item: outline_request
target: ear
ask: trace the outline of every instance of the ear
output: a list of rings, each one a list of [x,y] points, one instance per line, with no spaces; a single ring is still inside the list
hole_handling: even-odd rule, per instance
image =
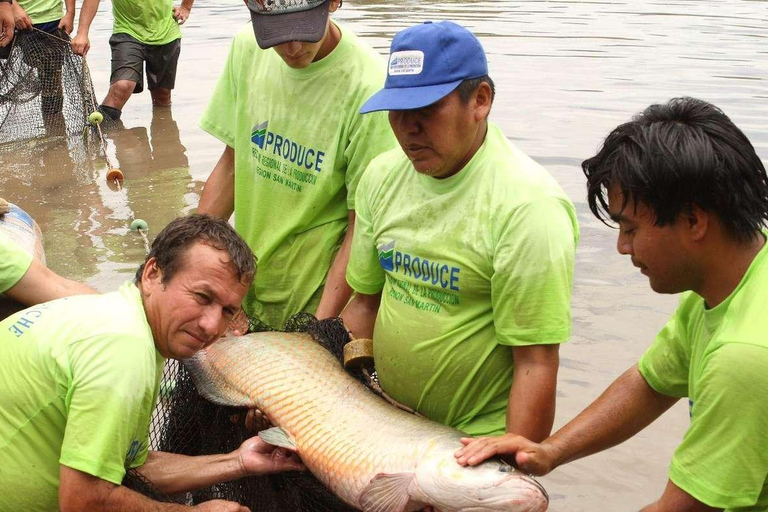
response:
[[[146,263],[142,272],[141,281],[142,289],[151,294],[152,289],[158,286],[162,286],[163,273],[161,269],[158,267],[156,258],[152,257]]]
[[[492,101],[492,91],[490,85],[483,81],[474,92],[474,96],[473,100],[475,108],[474,113],[476,122],[479,122],[487,118],[491,109]]]
[[[686,226],[691,236],[693,242],[701,242],[709,230],[710,214],[697,205],[694,205],[690,207],[689,211],[683,214],[684,221],[686,222]]]
[[[329,12],[332,13],[334,12],[341,6],[342,0],[331,0],[329,6]]]

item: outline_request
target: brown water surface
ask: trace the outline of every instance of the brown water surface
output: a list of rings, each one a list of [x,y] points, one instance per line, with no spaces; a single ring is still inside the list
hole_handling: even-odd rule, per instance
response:
[[[766,0],[626,1],[480,1],[346,0],[337,17],[385,55],[392,35],[401,28],[420,21],[450,19],[460,22],[478,34],[486,49],[498,94],[491,117],[512,141],[552,171],[577,206],[582,233],[577,255],[571,342],[563,346],[556,429],[582,410],[617,376],[636,361],[675,307],[676,297],[654,295],[643,276],[615,251],[615,232],[596,221],[586,207],[580,161],[594,153],[609,130],[649,104],[685,94],[717,103],[748,135],[764,160],[768,157],[768,6]],[[126,175],[123,191],[114,191],[105,184],[106,162],[92,158],[75,143],[53,138],[30,142],[14,154],[0,156],[0,195],[24,207],[42,227],[49,265],[62,274],[85,281],[103,291],[112,290],[131,276],[145,255],[144,240],[128,231],[132,218],[143,218],[150,224],[150,237],[176,216],[195,209],[201,188],[224,147],[197,126],[228,52],[231,36],[250,19],[240,0],[198,1],[186,26],[173,108],[152,111],[148,94],[134,95],[124,110],[125,129],[107,133],[108,152]],[[619,447],[560,468],[542,480],[551,495],[553,511],[633,511],[658,497],[666,484],[667,464],[688,423],[687,407],[682,402],[644,432]],[[108,90],[111,3],[102,2],[91,32],[92,49],[88,59],[99,99]]]

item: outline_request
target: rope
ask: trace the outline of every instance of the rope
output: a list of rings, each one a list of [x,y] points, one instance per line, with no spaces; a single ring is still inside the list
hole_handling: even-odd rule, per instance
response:
[[[150,246],[149,241],[147,235],[147,231],[149,230],[141,229],[136,230],[139,232],[143,239],[144,244],[146,253],[149,254],[150,250]]]

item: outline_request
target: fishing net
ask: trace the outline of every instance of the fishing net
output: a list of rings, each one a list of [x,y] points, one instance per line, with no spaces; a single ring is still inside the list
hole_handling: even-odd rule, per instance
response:
[[[198,394],[187,371],[175,361],[169,361],[165,368],[160,400],[154,414],[150,434],[150,445],[156,450],[189,455],[201,455],[227,453],[237,449],[244,440],[253,435],[244,426],[245,409],[220,406],[210,403]],[[224,499],[234,501],[249,507],[255,512],[342,512],[354,510],[337,498],[308,472],[293,472],[245,478],[176,496],[164,496],[135,471],[130,471],[123,484],[159,501],[195,504],[214,499]],[[308,333],[340,359],[349,336],[342,323],[337,319],[319,321],[309,314],[298,314],[289,321],[282,331]],[[274,330],[263,324],[251,322],[249,332],[259,332]],[[355,377],[365,382],[365,376],[353,372]]]
[[[84,58],[73,53],[67,34],[60,29],[55,35],[34,28],[33,30],[19,32],[8,47],[0,49],[0,150],[12,149],[21,142],[35,138],[55,136],[98,138],[96,128],[88,123],[88,115],[96,109],[95,97],[91,78]]]

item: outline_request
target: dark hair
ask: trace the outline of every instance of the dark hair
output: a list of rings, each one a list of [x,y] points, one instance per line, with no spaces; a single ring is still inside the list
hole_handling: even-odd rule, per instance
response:
[[[589,207],[594,215],[606,224],[609,217],[607,195],[608,187],[616,183],[622,192],[625,206],[630,199],[636,204],[641,202],[648,206],[655,216],[655,224],[660,227],[671,223],[682,213],[694,205],[717,215],[728,233],[737,240],[744,242],[754,239],[768,219],[768,182],[765,168],[748,139],[719,108],[702,100],[685,97],[672,99],[667,104],[653,104],[629,122],[616,127],[608,136],[598,154],[582,162],[582,169],[587,178],[587,194]]]
[[[226,252],[236,272],[238,280],[250,284],[255,273],[255,258],[251,250],[246,243],[226,221],[203,214],[194,214],[175,219],[168,224],[157,236],[152,244],[151,249],[144,262],[139,268],[135,277],[135,283],[139,285],[143,271],[148,260],[154,257],[158,267],[163,273],[162,282],[169,282],[181,266],[185,252],[197,241]]]
[[[481,83],[488,83],[491,89],[491,101],[493,101],[495,97],[495,84],[488,74],[477,78],[466,79],[459,84],[457,90],[462,103],[467,104],[472,96],[473,92],[479,87]]]

